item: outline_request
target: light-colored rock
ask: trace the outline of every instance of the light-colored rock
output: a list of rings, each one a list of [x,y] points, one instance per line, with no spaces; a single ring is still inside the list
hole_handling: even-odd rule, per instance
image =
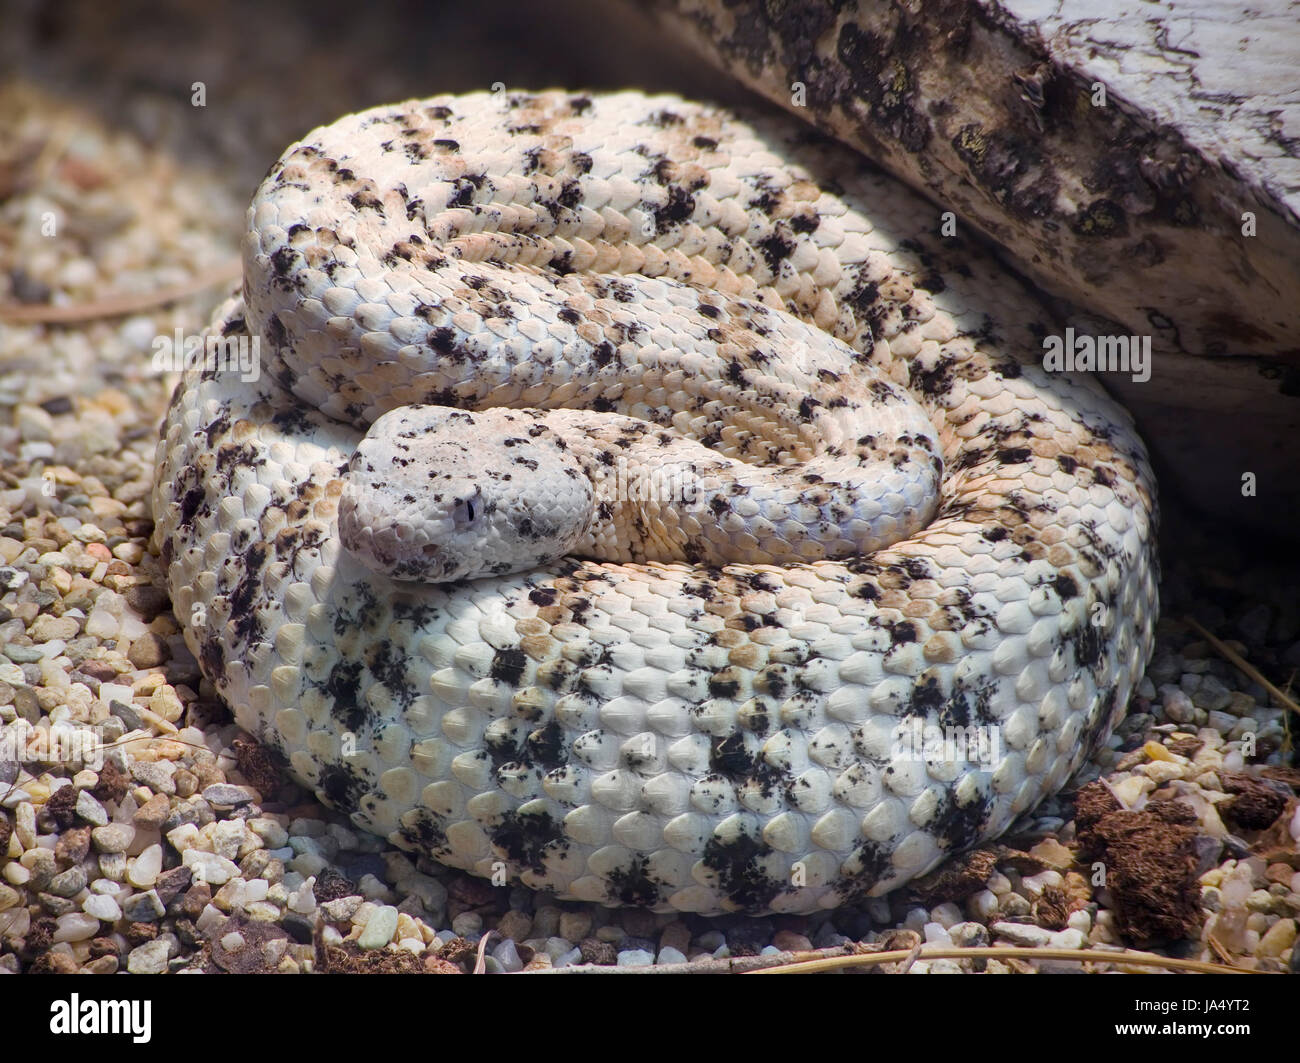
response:
[[[166,971],[167,961],[172,953],[172,944],[170,939],[164,936],[140,945],[131,950],[127,959],[127,971],[132,974],[161,974]]]
[[[92,913],[80,912],[71,912],[58,917],[53,938],[54,942],[75,942],[88,940],[100,932],[100,919]],[[107,898],[97,898],[97,900],[111,900]]]
[[[1023,947],[1041,947],[1047,945],[1051,938],[1051,932],[1031,924],[1004,922],[993,923],[990,929],[995,938],[1003,939],[1011,944]]]
[[[139,889],[147,889],[153,886],[162,870],[163,854],[161,845],[154,844],[147,847],[129,863],[126,877],[128,882]]]
[[[219,855],[191,848],[185,850],[182,856],[183,864],[190,869],[196,881],[203,880],[214,886],[223,885],[239,873],[238,866],[228,859]]]
[[[382,905],[375,907],[366,921],[357,943],[361,949],[372,949],[381,948],[389,943],[397,929],[399,913],[395,907]]]

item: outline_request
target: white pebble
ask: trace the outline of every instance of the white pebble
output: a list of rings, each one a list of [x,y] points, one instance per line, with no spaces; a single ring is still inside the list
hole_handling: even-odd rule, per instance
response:
[[[134,316],[127,319],[120,328],[119,334],[124,344],[142,351],[150,349],[157,335],[156,325],[151,317]]]
[[[288,835],[284,827],[275,820],[268,817],[257,817],[247,820],[247,826],[262,839],[268,849],[279,849],[287,844]]]
[[[289,895],[288,906],[292,911],[299,914],[308,915],[313,913],[317,906],[313,891],[314,877],[305,881],[303,885]]]
[[[228,917],[213,905],[207,904],[195,922],[196,928],[205,935],[215,927],[222,925]]]
[[[86,635],[101,639],[111,639],[116,638],[120,625],[119,619],[106,610],[96,607],[91,612],[87,619],[84,631]]]
[[[1059,886],[1062,881],[1061,875],[1053,870],[1046,870],[1037,874],[1023,878],[1021,884],[1021,894],[1034,898],[1040,897],[1047,886]]]
[[[81,912],[71,912],[58,917],[53,938],[54,942],[74,942],[86,940],[96,935],[100,929],[100,920],[94,915]]]
[[[132,862],[128,868],[127,875],[127,881],[138,888],[146,889],[154,885],[162,869],[163,853],[160,844],[152,844],[144,849]]]
[[[83,911],[100,921],[112,923],[121,918],[122,912],[116,900],[110,896],[91,893],[83,903]]]
[[[165,972],[171,949],[171,941],[166,937],[161,937],[132,949],[128,956],[127,963],[128,972],[132,974],[160,974]]]
[[[1045,929],[1034,925],[1008,922],[993,923],[990,929],[994,935],[1021,947],[1040,947],[1048,943],[1051,937],[1051,933]]]
[[[100,803],[87,790],[83,790],[78,793],[75,808],[76,814],[86,821],[94,826],[106,826],[109,821],[107,812]]]
[[[923,928],[924,936],[926,944],[932,944],[944,947],[951,947],[953,943],[947,929],[941,924],[937,922],[929,922]]]
[[[218,821],[214,825],[212,831],[212,840],[213,852],[219,856],[231,861],[236,860],[247,833],[244,821],[239,819]]]
[[[358,940],[358,945],[363,949],[374,949],[381,948],[389,942],[397,929],[399,913],[394,906],[376,906],[368,919]]]
[[[988,889],[984,889],[971,896],[967,902],[968,911],[972,919],[986,923],[997,914],[999,906],[998,896]]]
[[[190,869],[196,881],[201,879],[215,886],[223,885],[239,874],[239,868],[231,861],[214,853],[207,853],[193,848],[185,849],[182,857],[184,865]]]
[[[989,878],[986,884],[987,890],[998,896],[1011,892],[1012,888],[1010,880],[1004,874],[995,871]]]
[[[129,706],[133,699],[133,690],[131,686],[121,684],[103,683],[100,688],[100,699],[106,703],[117,701]]]
[[[955,924],[964,920],[959,906],[952,902],[943,902],[932,909],[930,914],[933,921],[937,922],[945,928],[949,928]]]
[[[1049,940],[1049,946],[1053,948],[1068,949],[1080,949],[1084,947],[1086,942],[1085,934],[1076,928],[1069,928],[1064,930],[1052,933]]]
[[[637,949],[619,952],[617,958],[617,967],[641,967],[654,965],[654,955],[646,950]]]

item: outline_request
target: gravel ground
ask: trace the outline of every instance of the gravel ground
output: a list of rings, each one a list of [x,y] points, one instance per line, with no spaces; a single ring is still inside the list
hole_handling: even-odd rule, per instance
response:
[[[496,972],[595,964],[633,967],[826,949],[999,944],[1061,948],[1139,946],[1174,957],[1274,970],[1299,969],[1300,809],[1291,720],[1264,688],[1224,660],[1184,618],[1193,616],[1282,687],[1300,666],[1297,569],[1204,541],[1193,520],[1170,520],[1157,651],[1120,730],[1068,788],[1005,838],[914,885],[859,908],[806,917],[704,919],[554,902],[419,861],[355,829],[291,782],[232,723],[182,642],[150,543],[149,494],[157,426],[175,378],[153,368],[154,339],[197,330],[222,290],[213,284],[164,305],[150,295],[231,271],[247,195],[271,158],[312,124],[384,99],[488,84],[625,83],[706,91],[699,72],[643,49],[602,51],[598,67],[553,65],[518,42],[542,30],[488,15],[451,68],[431,74],[415,54],[393,60],[391,25],[346,26],[347,48],[303,47],[305,6],[258,12],[266,30],[245,41],[238,9],[218,24],[189,4],[156,19],[152,7],[67,5],[57,10],[0,2],[8,33],[0,54],[14,74],[0,85],[0,305],[71,308],[64,323],[0,321],[0,971],[92,972],[386,970],[454,973],[473,968],[486,933],[483,966]],[[1069,960],[917,959],[909,972],[1078,970]],[[462,32],[445,19],[409,33],[423,40]],[[559,41],[577,24],[560,16],[549,28]],[[194,81],[204,80],[207,107],[191,106]],[[283,56],[295,62],[295,78],[282,77]]]

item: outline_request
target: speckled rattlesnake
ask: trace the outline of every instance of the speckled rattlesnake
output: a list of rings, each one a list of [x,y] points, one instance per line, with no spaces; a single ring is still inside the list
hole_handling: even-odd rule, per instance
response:
[[[295,775],[362,826],[480,876],[499,872],[562,897],[691,911],[810,911],[886,891],[1005,827],[1066,779],[1116,722],[1149,655],[1156,608],[1153,479],[1129,417],[1091,382],[1042,372],[1038,306],[981,255],[936,238],[936,211],[846,153],[779,119],[746,119],[669,97],[545,94],[447,96],[356,114],[306,136],[273,167],[250,207],[243,293],[219,309],[210,334],[261,340],[262,379],[220,371],[186,375],[167,414],[153,506],[176,614],[201,665],[244,727],[286,756]],[[981,729],[992,741],[990,762],[903,742],[909,722]],[[634,483],[660,445],[702,488],[665,506]],[[854,469],[877,463],[885,501],[860,498]],[[428,581],[467,574],[466,556],[493,574],[456,583]],[[389,413],[359,450],[367,424]]]

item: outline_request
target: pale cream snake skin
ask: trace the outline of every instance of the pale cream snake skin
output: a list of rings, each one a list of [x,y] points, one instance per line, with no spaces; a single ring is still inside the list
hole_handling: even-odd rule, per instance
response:
[[[243,291],[219,309],[208,334],[260,342],[261,378],[223,369],[183,375],[164,423],[154,498],[158,545],[187,642],[240,725],[285,757],[294,775],[359,825],[451,866],[580,900],[697,912],[811,912],[883,893],[996,834],[1061,786],[1119,720],[1150,653],[1157,610],[1154,478],[1130,417],[1091,380],[1042,371],[1043,312],[1011,276],[975,250],[939,235],[940,211],[788,120],[737,115],[667,96],[551,93],[447,96],[374,109],[311,132],[273,166],[250,206]],[[613,474],[653,458],[658,445],[711,485],[702,509],[637,501]],[[545,540],[567,477],[599,513],[566,556],[510,572],[524,531]],[[921,756],[905,739],[913,720],[983,734],[995,756]],[[502,519],[505,538],[476,562],[504,574],[429,583],[418,558],[462,576],[469,540],[434,541]],[[884,502],[854,502],[857,464],[884,477]],[[904,537],[883,549],[864,550],[876,520]],[[417,488],[442,476],[457,488],[436,505]],[[357,451],[368,424],[393,409],[386,429]],[[575,460],[589,481],[545,462]],[[530,501],[506,519],[517,487]],[[422,443],[432,418],[442,443]]]

